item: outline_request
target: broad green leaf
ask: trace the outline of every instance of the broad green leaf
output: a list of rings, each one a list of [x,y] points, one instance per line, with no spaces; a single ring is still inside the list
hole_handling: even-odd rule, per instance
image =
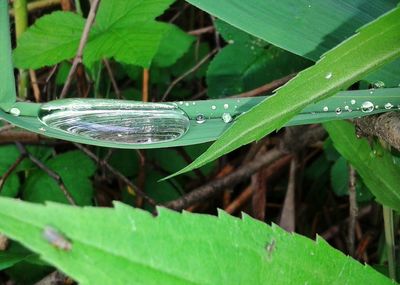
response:
[[[191,46],[194,40],[194,37],[189,35],[181,30],[175,26],[171,26],[169,32],[164,35],[161,41],[157,52],[153,60],[154,64],[159,67],[167,67],[176,63],[176,61],[184,55],[188,50]]]
[[[314,241],[296,234],[289,234],[275,225],[269,226],[246,216],[241,220],[220,212],[219,217],[186,213],[182,214],[159,208],[159,215],[155,218],[145,211],[117,203],[114,208],[81,208],[51,203],[46,206],[0,198],[0,230],[13,239],[17,240],[35,252],[39,252],[44,260],[56,266],[81,284],[221,284],[270,284],[271,280],[276,284],[391,284],[390,280],[372,269],[355,261],[329,246],[321,237]],[[50,226],[60,232],[60,239],[70,243],[71,250],[60,250],[43,238],[43,229]]]
[[[223,97],[240,93],[254,89],[264,84],[274,80],[298,71],[310,65],[310,62],[301,57],[272,46],[260,39],[252,36],[221,21],[216,21],[216,25],[218,30],[229,45],[223,48],[214,58],[210,64],[207,73],[207,93],[209,97],[214,98]]]
[[[88,42],[84,51],[83,60],[86,65],[90,66],[96,61],[106,58],[114,58],[118,61],[148,67],[165,33],[174,26],[154,21],[154,17],[160,15],[174,0],[152,0],[148,1],[136,0],[129,1],[119,0],[103,0],[100,4],[95,23],[91,30]],[[56,12],[41,18],[21,36],[18,46],[14,52],[15,65],[22,68],[36,68],[57,63],[63,60],[72,58],[76,53],[81,36],[85,20],[77,14],[65,12]]]
[[[344,158],[348,160],[354,167],[362,178],[365,184],[376,198],[377,201],[400,212],[400,190],[398,186],[400,179],[400,166],[394,163],[393,159],[390,153],[379,144],[375,144],[372,148],[366,139],[357,139],[354,126],[351,123],[343,121],[324,122],[324,126],[333,141],[334,145]]]
[[[398,5],[398,0],[357,0],[353,1],[337,0],[314,1],[302,0],[275,1],[271,0],[250,0],[246,1],[238,0],[187,0],[192,4],[207,12],[216,16],[232,25],[266,41],[291,52],[315,61],[323,54],[344,40],[353,35],[354,31]],[[386,66],[378,71],[368,75],[367,79],[373,82],[380,80],[385,82],[386,86],[396,87],[400,82],[400,60]]]
[[[13,71],[13,66],[11,58],[11,50],[10,29],[9,25],[8,4],[8,0],[0,0],[0,66],[0,77],[2,84],[0,84],[0,109],[7,110],[14,104],[16,100],[16,96],[15,83]]]
[[[80,151],[73,151],[61,154],[51,159],[45,163],[47,167],[54,171],[61,176],[66,187],[78,205],[91,205],[92,203],[93,188],[89,177],[93,175],[96,168],[93,161]],[[39,169],[35,169],[29,176],[24,186],[23,198],[28,201],[42,203],[46,201],[53,201],[65,203],[69,203],[62,192],[59,185],[46,173]]]
[[[397,8],[360,29],[358,33],[327,53],[313,66],[301,72],[293,79],[277,91],[275,95],[261,103],[243,115],[203,154],[190,165],[175,174],[176,175],[201,166],[243,145],[259,139],[282,126],[291,118],[305,107],[348,87],[382,65],[400,56],[400,8]]]
[[[53,65],[63,60],[72,58],[76,54],[85,21],[81,16],[71,12],[55,12],[49,15],[44,16],[37,20],[34,25],[29,28],[20,38],[18,42],[18,46],[14,51],[14,65],[20,68],[29,68],[36,69],[44,66]]]

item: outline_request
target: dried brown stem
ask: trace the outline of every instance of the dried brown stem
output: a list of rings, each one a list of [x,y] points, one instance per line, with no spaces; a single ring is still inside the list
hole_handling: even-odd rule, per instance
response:
[[[80,41],[77,53],[73,61],[72,66],[69,72],[68,76],[61,93],[59,98],[65,98],[69,89],[70,85],[72,81],[72,78],[79,64],[82,63],[82,59],[84,47],[85,47],[89,36],[90,29],[94,21],[96,14],[96,13],[100,0],[93,0],[91,4],[91,7],[85,25]]]
[[[148,102],[149,100],[149,69],[145,68],[143,70],[142,95],[142,101],[144,102]]]
[[[0,193],[6,181],[11,174],[16,168],[23,160],[25,157],[24,155],[20,155],[17,160],[13,163],[3,175],[0,180]]]
[[[356,198],[356,175],[354,167],[350,165],[349,170],[349,218],[348,239],[348,249],[349,255],[354,257],[355,243],[355,227],[357,216],[358,210]]]
[[[109,60],[105,59],[103,59],[103,62],[105,66],[110,79],[115,93],[116,94],[118,99],[121,99],[122,97],[120,90],[116,82],[112,69],[110,65]]]
[[[214,26],[208,26],[206,27],[201,28],[194,30],[193,30],[186,32],[190,35],[192,35],[196,36],[201,35],[205,33],[211,33],[215,31]]]
[[[30,69],[29,72],[30,79],[32,88],[33,90],[33,94],[36,102],[40,102],[41,100],[41,93],[38,84],[37,80],[36,73],[34,70]]]

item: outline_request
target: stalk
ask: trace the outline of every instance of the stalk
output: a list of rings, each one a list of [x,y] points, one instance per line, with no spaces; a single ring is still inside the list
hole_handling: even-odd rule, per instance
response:
[[[385,206],[383,206],[384,221],[385,239],[386,244],[387,248],[387,254],[389,270],[389,275],[395,282],[396,280],[396,270],[395,249],[394,231],[393,214],[393,210]]]

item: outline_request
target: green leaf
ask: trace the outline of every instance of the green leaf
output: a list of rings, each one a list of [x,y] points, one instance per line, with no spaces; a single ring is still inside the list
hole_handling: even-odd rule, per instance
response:
[[[164,35],[162,39],[157,52],[153,60],[154,64],[159,67],[167,67],[176,63],[176,61],[184,55],[188,50],[191,46],[194,40],[194,37],[187,34],[177,27],[172,25],[169,32]]]
[[[0,76],[2,84],[0,84],[0,108],[4,110],[8,110],[15,103],[16,99],[15,78],[14,80],[13,66],[11,58],[11,50],[10,29],[9,22],[8,5],[8,1],[0,1],[0,63]]]
[[[54,65],[66,59],[70,59],[76,54],[82,32],[85,22],[83,18],[77,14],[70,12],[61,12],[59,11],[40,18],[27,31],[23,33],[18,42],[18,46],[14,51],[14,65],[20,68],[28,68],[37,69],[44,66]]]
[[[246,1],[238,0],[187,0],[192,4],[230,24],[283,49],[315,61],[323,54],[344,40],[353,35],[354,31],[392,9],[398,4],[398,0],[356,0],[351,2],[342,0],[310,1],[289,0],[285,1],[261,0],[250,0]],[[396,61],[373,73],[368,75],[367,79],[373,82],[380,80],[385,82],[387,87],[396,87],[400,82],[400,61]]]
[[[334,145],[341,155],[349,161],[354,167],[362,178],[364,183],[376,198],[377,201],[400,212],[400,190],[398,186],[400,179],[400,166],[394,163],[393,159],[390,153],[379,144],[375,144],[373,150],[366,139],[357,139],[354,126],[350,123],[344,121],[324,122],[324,126],[333,141]]]
[[[241,220],[222,213],[217,217],[187,213],[181,214],[160,208],[158,217],[154,218],[147,212],[117,202],[114,209],[80,208],[57,204],[35,205],[24,202],[0,198],[0,231],[20,242],[41,255],[44,260],[56,266],[81,284],[192,284],[269,284],[273,279],[275,284],[391,284],[391,281],[368,266],[363,265],[331,247],[319,237],[316,242],[295,234],[290,234],[276,226],[268,226],[247,216]],[[50,226],[59,231],[59,240],[71,244],[71,250],[61,250],[43,238],[43,229]]]
[[[228,95],[233,95],[254,89],[264,84],[274,80],[298,71],[310,65],[308,61],[300,57],[269,45],[265,42],[259,39],[249,36],[241,35],[245,33],[238,31],[239,35],[234,35],[234,29],[230,28],[228,33],[225,31],[228,42],[234,42],[221,50],[212,61],[209,66],[207,73],[208,96],[212,98],[224,97]],[[223,25],[228,27],[228,24]]]
[[[396,8],[387,14],[360,29],[358,33],[327,53],[313,66],[301,72],[293,79],[277,91],[275,95],[261,103],[240,117],[206,152],[196,159],[192,164],[173,175],[176,175],[197,168],[243,145],[259,139],[282,126],[297,113],[307,106],[346,88],[380,66],[400,56],[400,8]]]
[[[128,1],[120,0],[105,0],[100,3],[95,23],[92,28],[84,53],[83,60],[86,65],[90,66],[95,62],[105,57],[109,58],[113,57],[118,61],[148,67],[157,50],[163,35],[174,26],[157,22],[153,19],[160,14],[171,4],[174,0],[151,0],[147,1],[135,0]],[[84,25],[84,19],[77,14],[66,12],[56,12],[41,18],[21,36],[17,47],[14,52],[14,59],[15,65],[21,68],[37,68],[58,63],[63,60],[72,58],[76,53]]]
[[[71,151],[57,156],[46,162],[46,166],[60,175],[66,187],[78,205],[92,205],[92,200],[93,189],[89,177],[93,175],[96,168],[92,160],[80,151]],[[68,203],[59,186],[51,177],[40,169],[36,169],[29,175],[24,187],[23,198],[28,201],[42,203],[46,201],[53,201],[65,203]]]

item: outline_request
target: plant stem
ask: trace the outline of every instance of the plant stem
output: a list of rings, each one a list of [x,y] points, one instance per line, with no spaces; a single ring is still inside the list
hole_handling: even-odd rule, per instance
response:
[[[17,41],[25,30],[27,29],[28,23],[28,19],[27,0],[14,0],[15,23],[15,33]],[[23,69],[19,69],[18,88],[18,93],[20,98],[24,99],[27,97],[28,75],[27,71]]]
[[[396,281],[396,272],[395,267],[396,269],[395,252],[394,227],[393,220],[393,210],[385,206],[383,206],[384,223],[385,237],[387,248],[389,272],[389,276],[395,281]]]

